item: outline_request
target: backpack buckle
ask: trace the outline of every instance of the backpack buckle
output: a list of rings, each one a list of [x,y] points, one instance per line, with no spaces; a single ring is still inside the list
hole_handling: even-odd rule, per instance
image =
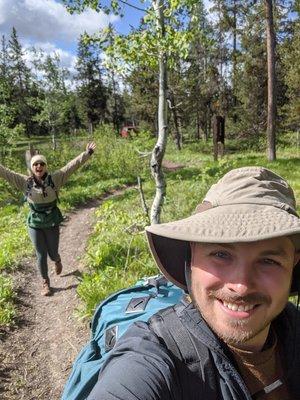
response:
[[[117,339],[118,329],[118,325],[114,326],[105,330],[105,351],[107,352],[111,350],[115,345]]]
[[[126,308],[125,313],[127,314],[131,313],[135,313],[144,312],[150,298],[154,296],[145,296],[136,298],[132,298],[129,302]]]

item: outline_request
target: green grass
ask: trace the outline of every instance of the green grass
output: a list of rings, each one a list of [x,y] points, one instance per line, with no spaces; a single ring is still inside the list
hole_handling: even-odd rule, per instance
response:
[[[12,281],[9,277],[0,275],[0,318],[1,324],[2,326],[6,325],[10,325],[12,321],[15,316],[15,308],[13,303],[14,297],[14,293],[13,288]]]

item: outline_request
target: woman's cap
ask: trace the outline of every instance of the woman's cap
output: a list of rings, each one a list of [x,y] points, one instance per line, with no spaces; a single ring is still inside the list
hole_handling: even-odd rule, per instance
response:
[[[34,164],[38,162],[43,162],[46,166],[47,164],[47,162],[46,157],[40,154],[36,154],[38,155],[34,155],[31,159],[30,164],[32,170]]]

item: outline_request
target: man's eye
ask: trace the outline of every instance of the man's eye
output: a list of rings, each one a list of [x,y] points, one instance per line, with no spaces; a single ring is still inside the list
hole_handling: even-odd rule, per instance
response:
[[[264,258],[263,260],[262,258],[262,263],[266,265],[272,265],[277,266],[275,265],[279,265],[281,264],[277,261],[273,259],[268,258]]]
[[[216,251],[212,253],[213,256],[220,259],[227,259],[231,256],[229,254],[223,251]]]

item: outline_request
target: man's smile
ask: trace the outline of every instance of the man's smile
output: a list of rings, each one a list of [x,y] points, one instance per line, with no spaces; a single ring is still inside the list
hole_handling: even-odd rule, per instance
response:
[[[231,310],[236,311],[247,311],[252,310],[255,306],[256,305],[246,304],[242,305],[244,304],[229,303],[224,301],[223,304],[226,307]]]

